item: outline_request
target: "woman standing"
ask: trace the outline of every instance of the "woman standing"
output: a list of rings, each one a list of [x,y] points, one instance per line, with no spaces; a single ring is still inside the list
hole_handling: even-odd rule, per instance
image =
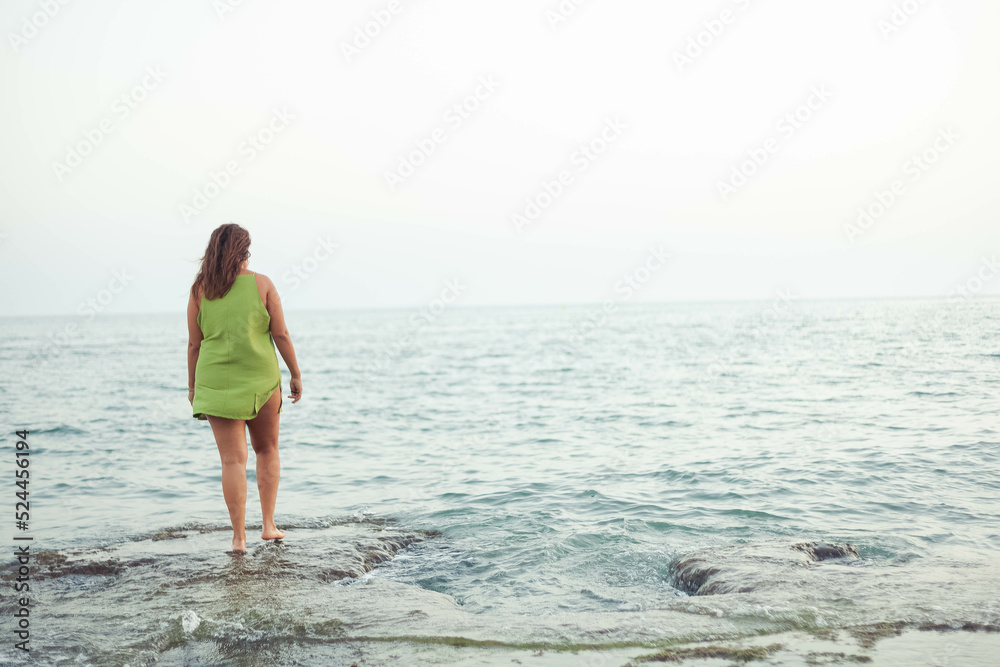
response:
[[[273,517],[280,474],[278,449],[279,417],[281,410],[281,377],[275,350],[276,345],[291,374],[289,398],[295,403],[301,398],[301,375],[276,288],[268,277],[247,270],[251,239],[246,229],[236,224],[223,224],[213,231],[191,290],[187,313],[189,334],[188,355],[189,397],[195,418],[209,421],[219,450],[222,466],[222,486],[233,529],[233,551],[246,551],[245,521],[247,444],[246,429],[256,455],[256,473],[263,520],[262,540],[281,539],[285,533],[276,527]]]

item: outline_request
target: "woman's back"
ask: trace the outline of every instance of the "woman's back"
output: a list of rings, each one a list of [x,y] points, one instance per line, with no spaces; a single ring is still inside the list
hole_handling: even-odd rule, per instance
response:
[[[202,298],[197,318],[203,337],[195,373],[194,416],[204,420],[208,414],[237,419],[252,419],[271,394],[280,384],[280,371],[270,330],[270,317],[260,296],[254,274],[238,274],[228,292],[219,299]]]

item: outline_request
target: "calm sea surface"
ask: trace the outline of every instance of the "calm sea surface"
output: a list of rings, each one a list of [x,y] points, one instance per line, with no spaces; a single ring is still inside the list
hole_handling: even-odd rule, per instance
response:
[[[15,427],[31,429],[31,544],[49,573],[33,585],[32,642],[38,664],[409,664],[462,657],[462,649],[429,638],[462,637],[552,648],[617,646],[881,622],[1000,624],[1000,299],[936,300],[629,306],[602,319],[596,307],[448,309],[432,322],[414,326],[413,311],[289,313],[287,317],[303,373],[304,398],[294,406],[286,397],[281,422],[282,475],[276,520],[289,531],[283,544],[258,544],[260,516],[251,451],[248,466],[249,554],[232,557],[217,454],[209,423],[193,419],[187,397],[185,314],[0,319],[0,401],[6,469],[12,470]],[[743,592],[693,596],[671,577],[670,562],[695,554],[747,585]],[[806,541],[850,542],[861,558],[809,563],[793,557],[789,544]],[[16,609],[9,582],[3,582],[3,617]],[[13,511],[13,475],[7,475],[8,518]],[[13,520],[3,524],[5,544],[12,544]],[[5,638],[0,660],[15,655]]]

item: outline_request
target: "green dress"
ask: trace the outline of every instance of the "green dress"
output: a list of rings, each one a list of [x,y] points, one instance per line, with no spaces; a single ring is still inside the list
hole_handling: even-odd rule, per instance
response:
[[[197,320],[204,336],[195,368],[195,391],[192,403],[193,417],[206,421],[208,415],[245,420],[253,419],[275,390],[281,391],[281,376],[272,336],[269,329],[270,317],[258,291],[254,274],[237,275],[229,291],[219,299],[202,298]]]

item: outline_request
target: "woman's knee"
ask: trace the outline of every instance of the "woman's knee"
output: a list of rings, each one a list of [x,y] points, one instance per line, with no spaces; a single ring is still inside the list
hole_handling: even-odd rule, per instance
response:
[[[263,457],[278,456],[278,447],[277,440],[267,439],[260,443],[252,443],[256,457]]]
[[[222,465],[241,465],[245,467],[247,462],[248,456],[245,450],[241,453],[237,452],[220,453]]]
[[[271,421],[264,419],[260,421],[255,420],[247,423],[250,437],[250,443],[253,448],[256,455],[269,455],[277,452],[279,435],[278,425],[276,420]]]

